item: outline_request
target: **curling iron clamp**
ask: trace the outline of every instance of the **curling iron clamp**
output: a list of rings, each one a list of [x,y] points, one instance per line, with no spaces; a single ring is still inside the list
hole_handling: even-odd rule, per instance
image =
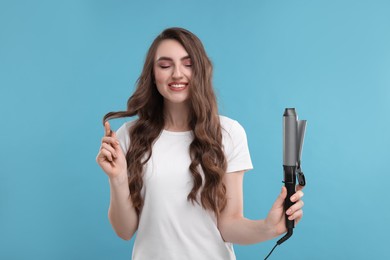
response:
[[[300,186],[306,186],[305,176],[301,168],[301,157],[306,127],[306,120],[298,120],[298,117],[294,108],[286,108],[283,115],[283,157],[284,183],[287,190],[287,196],[284,203],[284,207],[285,211],[294,204],[289,198],[296,192],[296,178]],[[265,259],[269,257],[275,248],[290,238],[293,234],[294,220],[289,220],[286,213],[285,217],[287,232],[281,239],[279,239],[273,249]]]

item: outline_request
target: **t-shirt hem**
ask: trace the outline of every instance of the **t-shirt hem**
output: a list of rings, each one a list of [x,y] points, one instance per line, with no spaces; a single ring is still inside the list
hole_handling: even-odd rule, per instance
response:
[[[245,172],[253,169],[253,166],[252,165],[244,166],[244,168],[241,164],[240,166],[238,165],[236,166],[232,165],[228,167],[226,171],[228,173],[236,172],[240,171],[244,171]]]

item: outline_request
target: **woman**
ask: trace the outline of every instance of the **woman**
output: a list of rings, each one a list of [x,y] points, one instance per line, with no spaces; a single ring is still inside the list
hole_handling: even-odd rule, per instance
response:
[[[133,260],[143,259],[195,259],[235,259],[232,243],[243,244],[251,244],[274,238],[285,232],[283,203],[287,193],[284,187],[265,220],[250,220],[243,217],[243,195],[242,186],[244,172],[252,168],[244,129],[234,120],[218,115],[217,104],[212,85],[212,66],[201,42],[193,33],[181,28],[170,28],[163,31],[153,42],[147,54],[144,66],[134,94],[129,98],[126,111],[109,113],[104,117],[105,131],[100,151],[97,156],[97,162],[108,176],[110,185],[110,196],[109,219],[116,233],[122,238],[129,241],[137,230],[133,253]],[[290,199],[296,203],[286,212],[291,220],[299,221],[302,217],[303,193],[298,186],[298,190]],[[137,119],[124,124],[116,133],[111,130],[107,120],[114,118],[136,116]]]

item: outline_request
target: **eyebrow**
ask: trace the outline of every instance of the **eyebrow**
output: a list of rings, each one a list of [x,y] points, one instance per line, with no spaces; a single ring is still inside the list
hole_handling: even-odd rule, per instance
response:
[[[158,58],[157,61],[165,60],[168,61],[173,61],[173,59],[169,57],[161,56],[163,57]],[[182,61],[187,59],[191,59],[189,55],[183,57],[179,60],[183,60]]]

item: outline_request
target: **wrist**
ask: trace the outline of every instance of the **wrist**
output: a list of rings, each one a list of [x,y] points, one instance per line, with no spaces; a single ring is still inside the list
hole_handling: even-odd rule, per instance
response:
[[[128,178],[127,173],[126,171],[114,176],[109,176],[109,179],[110,185],[119,186],[125,185],[128,186]]]
[[[264,232],[268,238],[268,239],[272,239],[278,236],[277,232],[276,227],[267,221],[267,219],[264,219],[262,224],[262,232]]]

